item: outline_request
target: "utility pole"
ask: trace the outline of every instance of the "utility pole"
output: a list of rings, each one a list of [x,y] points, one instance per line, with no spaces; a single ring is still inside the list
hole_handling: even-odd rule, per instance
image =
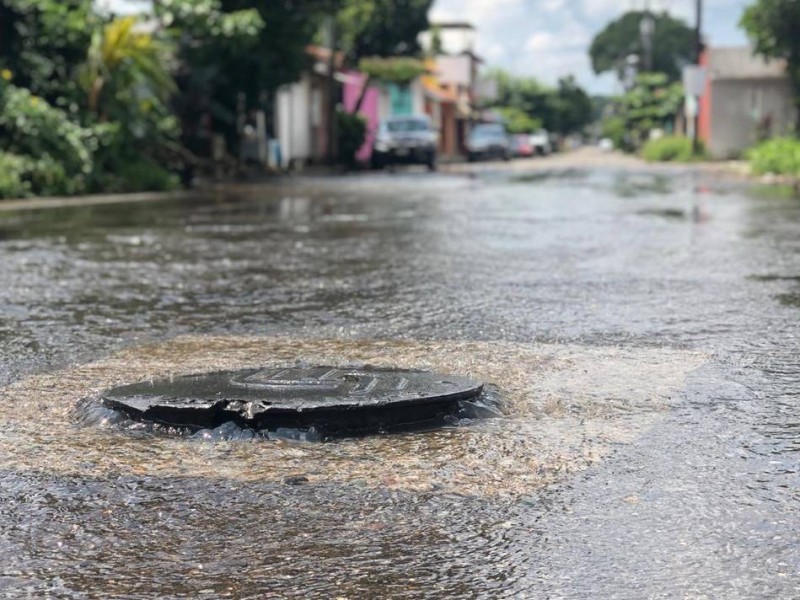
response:
[[[642,47],[642,57],[641,62],[644,72],[651,72],[653,69],[653,38],[655,25],[655,21],[650,11],[650,2],[646,1],[644,7],[644,13],[640,23],[640,32]]]
[[[702,34],[702,0],[696,0],[696,16],[695,39],[695,63],[699,68],[703,51]],[[695,112],[693,132],[693,154],[699,154],[700,152],[699,119],[699,106]]]
[[[329,164],[335,164],[338,158],[338,133],[336,107],[337,101],[337,90],[335,78],[336,68],[336,55],[337,37],[335,13],[332,8],[330,15],[326,19],[326,32],[327,44],[330,52],[328,64],[327,83],[327,138],[327,157]]]
[[[695,39],[695,52],[696,64],[699,65],[703,48],[702,39],[702,0],[696,0],[696,16]]]

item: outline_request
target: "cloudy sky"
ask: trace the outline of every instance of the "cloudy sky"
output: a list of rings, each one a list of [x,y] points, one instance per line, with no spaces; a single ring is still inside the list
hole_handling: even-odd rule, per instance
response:
[[[561,75],[572,74],[592,93],[608,93],[615,90],[614,76],[597,77],[592,73],[588,57],[588,48],[594,35],[609,22],[627,10],[644,7],[645,0],[435,0],[430,16],[432,21],[470,21],[477,29],[476,50],[492,66],[499,66],[515,73],[535,76],[546,82],[554,83]],[[715,47],[745,44],[747,39],[737,25],[743,10],[753,0],[704,0],[703,28],[706,41]],[[693,27],[694,21],[695,0],[650,0],[650,9],[665,10],[684,19]]]

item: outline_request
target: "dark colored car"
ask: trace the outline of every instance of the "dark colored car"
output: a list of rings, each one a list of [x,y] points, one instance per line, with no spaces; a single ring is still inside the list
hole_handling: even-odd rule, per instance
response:
[[[533,157],[536,151],[529,141],[529,136],[526,134],[517,134],[512,137],[512,141],[513,155],[517,157]]]
[[[512,155],[511,141],[503,125],[496,123],[483,123],[475,126],[472,130],[467,141],[468,159],[472,161],[484,159],[499,158],[505,160],[509,160]]]
[[[424,115],[390,117],[380,122],[373,146],[372,159],[372,167],[379,168],[396,164],[419,164],[426,165],[431,171],[436,169],[436,157],[437,133],[431,126],[429,118]]]

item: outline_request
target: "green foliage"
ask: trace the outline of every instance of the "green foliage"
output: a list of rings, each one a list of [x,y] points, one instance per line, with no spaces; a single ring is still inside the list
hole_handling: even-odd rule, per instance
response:
[[[667,136],[657,139],[649,140],[644,146],[642,150],[642,157],[646,160],[652,162],[687,162],[702,156],[702,152],[700,155],[694,155],[692,139],[682,136]]]
[[[76,75],[77,68],[84,59],[93,28],[100,22],[94,13],[92,0],[0,0],[0,66],[12,72],[15,85],[26,88],[54,105],[76,112],[80,93]]]
[[[616,101],[615,116],[621,119],[624,125],[624,143],[619,146],[628,149],[641,146],[648,138],[651,129],[667,127],[680,109],[683,101],[683,90],[680,83],[669,83],[667,75],[659,73],[645,73],[637,76],[634,86],[620,98]]]
[[[208,45],[210,37],[216,42],[222,41],[227,43],[246,46],[255,40],[264,28],[264,20],[256,8],[248,8],[224,13],[221,0],[159,0],[154,6],[155,13],[162,25],[183,36]]]
[[[775,138],[761,143],[748,151],[747,156],[752,172],[756,174],[764,174],[768,173],[800,177],[800,141],[796,138]]]
[[[497,110],[503,118],[505,122],[506,128],[510,133],[532,133],[542,128],[542,123],[540,119],[533,118],[521,109],[514,107],[502,107]]]
[[[34,195],[63,195],[75,193],[76,189],[72,177],[66,172],[62,163],[57,161],[48,155],[37,158],[29,156],[21,156],[0,151],[0,198],[19,198]]]
[[[615,148],[626,150],[630,150],[625,121],[621,116],[612,116],[602,121],[601,129],[601,136],[612,140]]]
[[[152,3],[155,18],[145,23],[130,17],[112,19],[95,12],[95,0],[0,0],[0,195],[56,194],[172,188],[176,181],[167,169],[181,169],[194,158],[176,143],[179,138],[187,145],[197,137],[207,142],[209,127],[235,141],[238,108],[271,110],[270,99],[279,86],[296,81],[311,62],[306,50],[325,16],[335,15],[339,23],[340,45],[351,57],[404,55],[405,59],[373,63],[378,79],[404,84],[425,71],[422,63],[410,57],[418,54],[417,33],[427,28],[427,13],[432,0],[290,0],[272,3],[261,0],[160,0]],[[341,119],[343,155],[352,155],[363,140],[363,123]]]
[[[420,75],[424,74],[426,71],[424,64],[418,59],[407,57],[394,57],[388,58],[372,57],[362,59],[359,63],[359,70],[375,80],[400,84],[407,84]]]
[[[433,0],[343,0],[343,4],[337,15],[337,26],[342,47],[351,58],[356,59],[369,56],[417,56],[420,50],[417,39],[419,33],[428,29],[428,14]]]
[[[88,108],[105,120],[109,119],[126,123],[151,111],[156,105],[164,102],[177,88],[167,66],[172,51],[168,45],[155,39],[151,34],[138,30],[136,17],[129,16],[116,19],[93,33],[81,79],[88,94]]]
[[[754,44],[755,52],[767,58],[785,59],[787,63],[787,73],[792,84],[796,106],[800,107],[800,34],[800,0],[754,0],[756,1],[744,11],[740,24]],[[800,133],[800,113],[798,113],[797,129]]]
[[[630,11],[610,23],[594,37],[589,50],[593,70],[598,74],[610,71],[616,72],[619,79],[623,80],[626,56],[633,54],[640,57],[640,64],[644,64],[640,25],[645,13],[641,11]],[[670,82],[681,80],[681,67],[694,61],[695,47],[694,31],[682,20],[674,18],[665,12],[650,15],[655,23],[652,42],[652,71],[666,74]]]
[[[139,156],[130,161],[120,161],[114,170],[104,174],[102,189],[108,193],[121,193],[141,191],[165,191],[174,190],[180,188],[180,182],[177,175],[169,171],[152,159]]]
[[[47,103],[44,99],[33,95],[27,90],[3,83],[0,87],[0,151],[19,157],[24,163],[17,161],[15,170],[28,185],[31,193],[40,194],[69,194],[87,191],[93,168],[93,152],[98,146],[101,134],[98,130],[81,126],[73,121],[68,113]]]
[[[29,173],[32,161],[28,158],[0,152],[0,198],[20,198],[30,195],[31,191],[31,187]]]
[[[550,96],[549,103],[552,116],[552,123],[548,129],[563,134],[578,132],[594,120],[592,101],[586,92],[580,87],[572,76],[559,79],[557,90]]]
[[[344,163],[350,166],[355,165],[356,160],[355,155],[364,142],[366,133],[366,120],[360,115],[338,111],[337,117],[338,145],[341,157]]]
[[[517,114],[521,113],[538,122],[547,130],[563,134],[579,132],[594,119],[591,100],[584,90],[580,88],[572,77],[561,78],[556,89],[549,88],[532,78],[517,77],[500,70],[496,70],[491,74],[498,82],[498,96],[492,106],[499,111],[513,109]]]
[[[234,49],[229,46],[216,45],[209,59],[195,66],[210,70],[213,77],[212,106],[218,105],[224,108],[218,116],[222,118],[225,110],[235,112],[238,92],[243,93],[250,106],[254,106],[263,92],[272,92],[282,85],[297,81],[302,70],[308,66],[310,61],[305,49],[319,29],[322,19],[332,8],[330,0],[294,0],[285,2],[256,0],[221,0],[221,9],[226,13],[255,9],[264,25],[254,40],[248,42],[246,49]],[[204,37],[199,36],[197,41],[202,42]]]

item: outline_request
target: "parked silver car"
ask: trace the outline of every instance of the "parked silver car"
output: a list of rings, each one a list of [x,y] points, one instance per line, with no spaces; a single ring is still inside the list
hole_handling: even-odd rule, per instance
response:
[[[397,116],[386,119],[380,122],[373,146],[372,159],[372,165],[376,168],[381,168],[395,164],[424,164],[431,170],[436,170],[436,160],[437,132],[432,128],[429,117],[425,115],[414,115],[412,116]]]
[[[467,141],[468,161],[474,161],[482,159],[499,158],[505,160],[509,160],[512,156],[512,151],[511,140],[503,124],[499,123],[482,123],[474,126]]]

